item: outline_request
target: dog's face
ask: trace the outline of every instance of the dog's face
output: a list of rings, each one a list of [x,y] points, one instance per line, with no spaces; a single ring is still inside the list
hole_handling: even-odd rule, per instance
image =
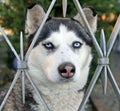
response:
[[[74,89],[79,89],[83,88],[87,81],[90,64],[90,63],[92,59],[91,51],[91,47],[92,41],[89,35],[80,23],[79,24],[76,20],[65,18],[52,18],[47,21],[44,26],[36,42],[34,47],[31,52],[29,56],[28,63],[30,74],[33,80],[37,85],[38,86],[42,84],[43,86],[47,87],[51,87],[57,86],[57,88]],[[37,5],[36,5],[30,9],[28,15],[29,15],[31,10],[31,15],[27,17],[26,26],[27,33],[29,36],[29,42],[31,38],[31,36],[33,40],[33,38],[32,34],[37,30],[41,22],[40,22],[42,18],[37,13],[38,11],[40,14],[41,7]],[[31,16],[35,16],[31,19],[31,23],[28,17],[32,17]],[[30,31],[32,27],[33,29],[34,30]],[[42,9],[42,11],[44,17],[44,13]],[[34,12],[35,8],[37,10]],[[29,25],[32,23],[32,26]],[[36,14],[34,15],[35,12]],[[34,17],[37,16],[36,18]]]

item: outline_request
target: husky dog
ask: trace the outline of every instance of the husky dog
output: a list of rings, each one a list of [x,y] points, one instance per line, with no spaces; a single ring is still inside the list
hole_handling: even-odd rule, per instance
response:
[[[81,18],[78,13],[73,19],[69,18],[63,18],[59,17],[55,18],[51,18],[47,20],[30,54],[28,60],[28,70],[31,77],[33,81],[37,87],[45,101],[51,111],[77,111],[81,101],[84,95],[84,91],[80,91],[85,87],[89,73],[90,64],[92,59],[91,49],[92,43],[92,39],[86,29],[83,23],[82,22]],[[17,92],[21,93],[20,92],[20,86],[13,90],[13,91],[11,99],[9,98],[7,103],[10,105],[5,106],[4,110],[2,111],[45,111],[43,104],[41,102],[34,91],[29,84],[26,84],[26,101],[25,105],[20,105],[23,103],[21,102],[16,103],[18,102],[16,101],[20,101],[18,95],[20,96],[21,95],[17,93],[16,98],[15,96],[13,100],[13,96]],[[28,46],[30,45],[33,39],[36,32],[41,24],[42,20],[44,19],[45,13],[43,9],[40,5],[36,4],[31,7],[28,8],[26,18],[26,23],[25,28],[26,36],[28,40]],[[84,8],[83,10],[94,33],[95,33],[97,24],[97,15],[93,9],[89,8]],[[7,109],[11,109],[12,110],[7,110]]]

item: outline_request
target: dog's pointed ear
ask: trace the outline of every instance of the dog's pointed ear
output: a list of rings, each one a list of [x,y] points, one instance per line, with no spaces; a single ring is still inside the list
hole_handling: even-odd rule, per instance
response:
[[[43,19],[45,15],[45,13],[43,9],[40,5],[36,4],[33,4],[33,5],[27,8],[27,11],[25,25],[25,31],[26,37],[28,37],[32,34],[36,32],[42,22]]]
[[[83,8],[84,13],[87,19],[89,24],[92,29],[93,32],[95,33],[97,29],[97,14],[93,8],[89,7],[85,8]],[[79,13],[73,18],[78,21],[85,27],[83,21],[82,23],[82,19],[80,15],[79,14]]]

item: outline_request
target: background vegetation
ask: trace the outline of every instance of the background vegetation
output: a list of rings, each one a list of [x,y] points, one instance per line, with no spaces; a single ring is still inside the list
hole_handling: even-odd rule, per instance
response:
[[[24,24],[26,11],[26,7],[27,7],[33,3],[38,3],[42,5],[44,8],[46,12],[47,10],[47,9],[51,1],[52,0],[4,0],[0,1],[0,25],[6,29],[12,30],[12,35],[9,35],[9,37],[11,41],[19,53],[19,34],[22,29],[24,32]],[[83,0],[79,0],[81,4],[83,7],[90,6],[91,6],[97,11],[98,15],[98,30],[96,35],[99,40],[99,33],[102,28],[104,28],[106,34],[108,38],[110,34],[116,20],[118,15],[120,14],[120,0]],[[51,14],[51,16],[62,16],[61,0],[57,0],[57,2]],[[72,0],[68,0],[68,8],[67,15],[68,17],[72,17],[77,13],[76,8],[75,8],[73,3]],[[8,53],[9,57],[7,60],[6,58],[8,67],[12,68],[12,61],[14,56],[12,54],[10,49],[8,47]]]

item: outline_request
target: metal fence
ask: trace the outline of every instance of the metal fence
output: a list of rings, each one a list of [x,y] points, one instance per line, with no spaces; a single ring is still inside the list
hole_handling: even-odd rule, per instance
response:
[[[120,90],[109,66],[110,62],[109,61],[109,56],[110,54],[116,39],[120,31],[120,14],[119,16],[116,23],[110,36],[110,38],[107,43],[106,43],[104,31],[103,29],[101,30],[100,41],[100,45],[97,41],[87,21],[81,6],[78,0],[73,0],[74,5],[75,3],[75,7],[76,7],[78,12],[82,18],[82,20],[91,36],[95,47],[98,55],[98,64],[91,81],[86,92],[82,102],[79,107],[78,111],[82,111],[95,85],[97,80],[100,75],[102,76],[102,81],[104,93],[106,94],[107,84],[107,79],[108,77],[117,96],[119,101],[120,101]],[[56,0],[52,0],[52,1],[44,18],[41,25],[38,30],[25,56],[24,57],[23,48],[23,36],[21,31],[20,38],[20,58],[15,49],[4,32],[0,26],[0,30],[4,38],[9,46],[16,57],[18,61],[18,70],[10,87],[1,105],[0,106],[0,111],[2,110],[13,88],[19,77],[20,76],[22,76],[22,95],[23,103],[25,103],[25,76],[27,77],[39,98],[42,103],[44,106],[46,111],[50,111],[50,110],[45,102],[43,97],[40,94],[32,80],[27,69],[27,63],[28,57],[38,37],[38,36],[42,29],[52,9],[56,2]],[[66,16],[67,6],[67,0],[62,0],[63,10],[63,14],[64,18]]]

